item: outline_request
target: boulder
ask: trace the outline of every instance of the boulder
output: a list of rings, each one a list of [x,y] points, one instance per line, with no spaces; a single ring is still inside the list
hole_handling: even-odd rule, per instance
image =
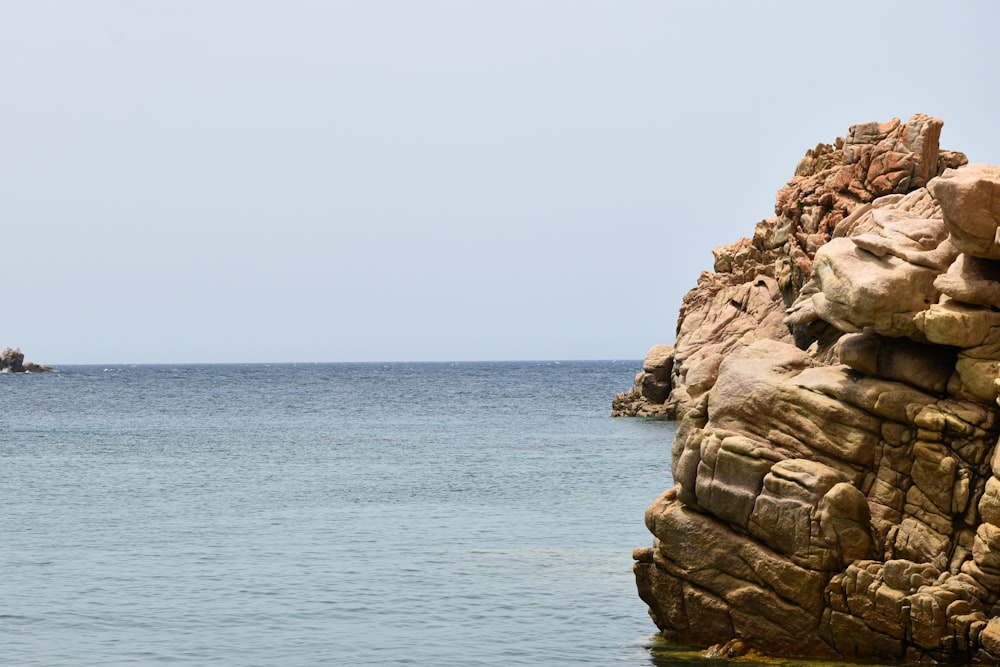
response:
[[[816,255],[810,291],[791,308],[786,322],[792,325],[802,325],[818,319],[826,322],[842,332],[854,334],[869,326],[877,333],[888,336],[908,336],[916,333],[913,317],[937,301],[938,292],[933,283],[941,271],[910,262],[894,254],[876,255],[847,237],[830,240]]]
[[[671,379],[674,362],[674,347],[667,345],[654,345],[647,354],[643,366],[643,370],[636,375],[634,388],[615,396],[612,406],[612,416],[634,416],[657,417],[667,416],[664,403],[671,389]]]
[[[870,328],[862,332],[843,336],[838,340],[837,353],[840,361],[854,370],[869,376],[885,378],[906,383],[924,391],[944,395],[956,364],[955,348],[917,343],[908,339],[890,338],[877,334]]]
[[[946,273],[935,278],[935,288],[943,294],[958,302],[993,309],[1000,309],[1000,290],[996,289],[1000,281],[1000,261],[980,258],[962,254],[953,262]]]
[[[940,204],[953,243],[960,252],[979,258],[1000,259],[1000,179],[1000,165],[972,164],[960,169],[949,169],[928,184],[928,188]]]

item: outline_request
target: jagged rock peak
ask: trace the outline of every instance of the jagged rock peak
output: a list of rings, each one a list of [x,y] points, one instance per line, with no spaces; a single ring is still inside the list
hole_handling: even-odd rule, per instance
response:
[[[776,193],[775,215],[756,224],[753,236],[713,250],[715,271],[702,273],[695,287],[684,296],[678,319],[669,391],[663,401],[663,377],[652,382],[640,373],[633,389],[614,398],[612,414],[616,416],[652,416],[678,419],[693,405],[724,356],[761,339],[797,342],[801,347],[818,340],[824,350],[830,350],[838,333],[821,324],[794,326],[785,321],[785,310],[795,302],[813,274],[815,253],[831,239],[857,223],[859,214],[910,197],[896,207],[920,217],[940,210],[923,185],[947,169],[968,163],[963,153],[938,149],[942,120],[918,113],[905,122],[895,119],[885,123],[864,123],[852,126],[844,137],[808,150],[795,169],[793,177]]]

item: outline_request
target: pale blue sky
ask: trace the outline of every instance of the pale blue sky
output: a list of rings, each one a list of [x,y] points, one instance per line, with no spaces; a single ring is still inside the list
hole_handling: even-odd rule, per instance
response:
[[[973,161],[1000,162],[997,2],[835,2],[501,1],[113,0],[2,2],[0,32],[0,212],[6,238],[2,270],[6,299],[0,345],[20,346],[31,360],[48,363],[541,359],[638,359],[653,343],[672,341],[680,299],[712,261],[711,248],[751,234],[756,221],[772,214],[774,196],[806,149],[841,136],[852,123],[929,113],[945,119],[942,147],[966,151]]]

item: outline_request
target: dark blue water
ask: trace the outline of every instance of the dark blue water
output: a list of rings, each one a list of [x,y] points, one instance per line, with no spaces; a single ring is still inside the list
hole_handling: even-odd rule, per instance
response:
[[[4,498],[0,558],[0,662],[19,665],[206,664],[247,665],[665,665],[631,573],[631,549],[652,542],[643,525],[643,511],[670,482],[669,453],[673,424],[609,417],[611,395],[629,387],[639,361],[627,362],[66,367],[58,374],[0,375],[0,476]]]

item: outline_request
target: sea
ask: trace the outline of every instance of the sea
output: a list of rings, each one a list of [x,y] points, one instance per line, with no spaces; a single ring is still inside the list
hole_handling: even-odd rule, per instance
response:
[[[630,552],[653,541],[644,524],[644,510],[671,482],[669,451],[676,425],[666,421],[610,418],[611,397],[630,387],[641,361],[64,366],[55,374],[0,374],[0,479],[3,500],[0,557],[0,664],[24,666],[85,665],[555,665],[664,666],[707,662],[662,643],[635,588]]]

